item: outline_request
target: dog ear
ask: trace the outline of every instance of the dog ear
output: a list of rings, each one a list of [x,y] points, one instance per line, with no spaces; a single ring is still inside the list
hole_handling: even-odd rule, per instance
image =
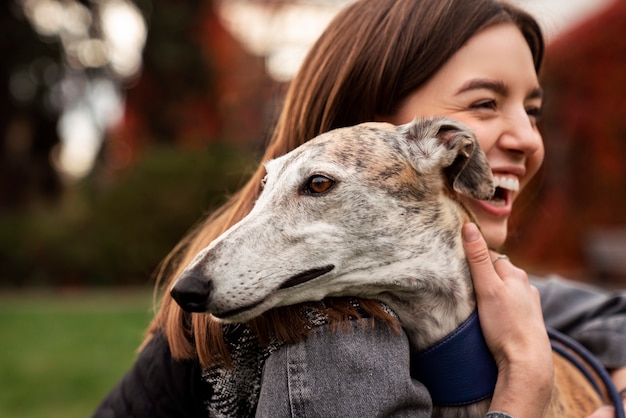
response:
[[[449,185],[460,194],[479,199],[486,200],[491,199],[495,191],[491,169],[484,153],[481,149],[475,136],[469,127],[458,121],[448,118],[437,117],[427,119],[415,120],[405,126],[405,134],[407,138],[417,151],[414,162],[417,170],[421,172],[427,167],[442,169]]]

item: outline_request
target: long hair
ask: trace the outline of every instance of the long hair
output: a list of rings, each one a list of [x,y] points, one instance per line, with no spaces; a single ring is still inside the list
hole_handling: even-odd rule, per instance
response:
[[[485,28],[504,23],[513,23],[521,30],[531,50],[536,71],[540,68],[544,50],[544,42],[540,28],[534,18],[514,5],[498,0],[361,0],[346,7],[337,15],[311,49],[287,91],[283,107],[263,157],[263,162],[280,156],[318,135],[332,129],[383,118],[394,112],[410,94],[425,83],[473,36]],[[184,313],[170,296],[168,290],[177,277],[197,253],[223,232],[248,214],[260,192],[261,181],[265,173],[262,163],[243,188],[229,199],[227,203],[192,229],[164,260],[157,277],[163,292],[160,308],[148,329],[146,341],[156,332],[162,332],[167,337],[173,357],[183,359],[198,358],[203,367],[219,364],[230,365],[228,348],[224,340],[221,324],[209,315]],[[273,309],[246,324],[257,333],[262,344],[268,342],[271,337],[290,343],[305,338],[309,327],[298,305]],[[353,305],[343,298],[324,302],[331,323],[340,323],[347,318],[360,316]],[[359,300],[359,306],[374,318],[394,323],[377,301]]]

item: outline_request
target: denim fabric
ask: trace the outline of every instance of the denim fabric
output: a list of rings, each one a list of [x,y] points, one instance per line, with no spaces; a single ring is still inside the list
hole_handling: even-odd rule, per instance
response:
[[[267,359],[265,366],[256,417],[430,417],[432,410],[431,400],[424,386],[411,378],[409,371],[409,345],[405,333],[395,333],[385,322],[366,320],[350,321],[348,333],[342,329],[334,333],[325,325],[316,328],[305,342],[282,347]]]

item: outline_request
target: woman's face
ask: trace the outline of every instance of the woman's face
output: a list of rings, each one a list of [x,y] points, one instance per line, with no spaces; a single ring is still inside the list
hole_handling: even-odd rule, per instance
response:
[[[529,47],[518,28],[512,24],[502,24],[485,29],[474,36],[424,85],[410,95],[395,114],[384,119],[395,124],[407,123],[416,117],[449,116],[465,123],[476,133],[481,147],[487,156],[498,188],[494,200],[486,201],[462,198],[476,216],[488,244],[494,248],[501,246],[507,237],[507,224],[515,199],[538,170],[543,160],[544,154],[542,139],[536,124],[542,104],[542,96]]]

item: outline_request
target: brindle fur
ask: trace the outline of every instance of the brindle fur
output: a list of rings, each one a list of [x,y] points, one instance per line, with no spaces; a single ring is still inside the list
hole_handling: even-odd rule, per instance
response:
[[[415,352],[425,349],[452,331],[469,316],[475,306],[472,284],[461,241],[461,226],[472,217],[456,197],[458,193],[481,199],[490,199],[494,190],[490,167],[472,132],[459,122],[445,118],[431,118],[399,126],[371,123],[335,130],[317,137],[289,153],[267,163],[264,189],[251,212],[197,255],[173,287],[173,295],[185,308],[184,293],[195,288],[206,289],[206,297],[186,309],[208,312],[228,322],[246,321],[273,307],[346,295],[380,299],[392,308],[398,316]],[[599,398],[581,374],[569,364],[555,357],[556,383],[550,417],[583,417],[601,404]],[[435,417],[482,417],[490,403],[486,400],[468,407],[435,408]],[[308,194],[305,189],[308,180],[315,175],[322,175],[336,182],[331,189],[319,195]],[[331,265],[333,270],[296,286],[289,280]]]

